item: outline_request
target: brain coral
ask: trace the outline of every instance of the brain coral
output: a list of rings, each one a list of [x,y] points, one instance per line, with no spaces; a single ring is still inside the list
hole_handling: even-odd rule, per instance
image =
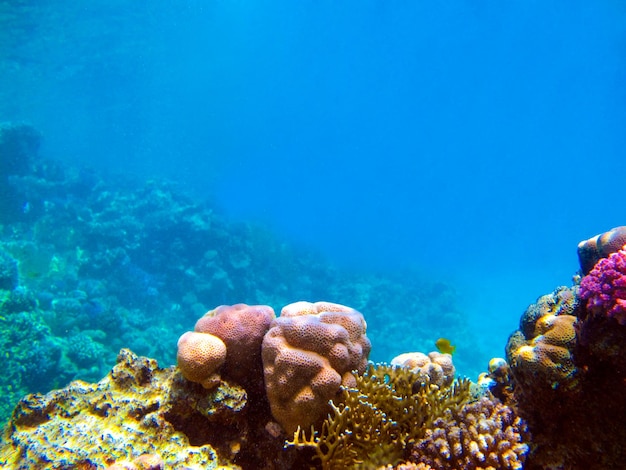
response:
[[[195,326],[195,332],[211,334],[221,339],[227,347],[226,359],[222,374],[226,377],[247,385],[252,382],[262,384],[262,374],[261,347],[263,338],[275,316],[274,311],[271,307],[264,305],[255,305],[251,306],[242,303],[229,306],[224,304],[208,312],[198,320]]]
[[[366,323],[361,313],[351,308],[327,302],[298,302],[282,308],[281,315],[273,321],[270,329],[263,340],[262,351],[266,389],[273,416],[286,432],[292,434],[300,426],[305,429],[317,422],[330,410],[329,401],[337,397],[341,386],[353,386],[356,381],[351,371],[364,372],[371,345],[366,335]]]
[[[526,426],[511,408],[493,399],[484,397],[476,402],[465,406],[459,410],[449,409],[444,412],[444,417],[435,420],[432,429],[426,430],[426,436],[414,446],[411,459],[433,470],[464,469],[522,469],[528,451]]]
[[[195,332],[186,332],[178,339],[178,347],[177,358],[178,366],[183,376],[188,380],[202,384],[206,388],[212,388],[220,382],[219,370],[226,360],[226,347],[222,340],[217,337],[210,334]]]
[[[621,325],[626,325],[626,250],[619,250],[598,262],[588,275],[583,278],[580,285],[580,298],[586,302],[587,313],[593,316],[604,316],[615,319]]]
[[[626,243],[626,226],[621,226],[612,229],[606,232],[579,243],[578,250],[579,261],[583,274],[588,274],[599,260],[607,257],[611,254],[616,252],[623,248]]]
[[[423,380],[440,387],[451,385],[454,379],[455,372],[455,368],[452,362],[452,355],[433,351],[427,355],[419,352],[405,353],[398,356],[392,359],[391,365],[405,367],[410,369],[419,376],[425,378]]]

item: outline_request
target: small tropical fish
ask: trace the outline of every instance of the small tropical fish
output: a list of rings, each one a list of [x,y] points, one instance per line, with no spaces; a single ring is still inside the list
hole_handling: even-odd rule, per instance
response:
[[[440,338],[435,342],[436,347],[440,353],[453,355],[456,349],[456,346],[452,345],[448,339],[444,338]]]

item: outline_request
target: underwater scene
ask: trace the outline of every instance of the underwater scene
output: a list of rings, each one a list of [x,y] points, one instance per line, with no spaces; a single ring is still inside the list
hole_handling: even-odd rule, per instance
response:
[[[455,469],[626,469],[626,210],[623,202],[626,168],[626,4],[617,1],[403,2],[129,0],[0,0],[0,439],[0,468],[25,470],[310,469],[450,470]]]

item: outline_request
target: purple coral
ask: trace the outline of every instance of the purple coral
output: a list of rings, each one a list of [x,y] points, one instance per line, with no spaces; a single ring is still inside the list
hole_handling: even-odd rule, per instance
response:
[[[620,325],[626,325],[626,250],[620,250],[608,257],[600,260],[594,267],[589,274],[582,279],[580,287],[580,298],[585,301],[588,312],[594,316],[603,316],[616,319]]]

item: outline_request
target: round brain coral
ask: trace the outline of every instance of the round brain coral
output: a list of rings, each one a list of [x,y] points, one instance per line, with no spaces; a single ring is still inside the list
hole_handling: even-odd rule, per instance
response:
[[[178,366],[183,376],[190,381],[200,383],[206,388],[212,388],[219,384],[220,378],[218,371],[225,361],[226,357],[226,345],[217,337],[210,334],[195,332],[186,332],[178,339],[178,347],[177,358]]]
[[[262,385],[262,371],[261,348],[263,338],[275,316],[274,310],[270,307],[265,305],[248,305],[241,303],[230,306],[225,304],[208,312],[198,320],[194,328],[196,332],[209,333],[221,339],[226,346],[227,352],[225,364],[222,372],[225,378],[231,378],[240,383],[250,385],[254,383]]]
[[[292,434],[299,426],[305,429],[317,422],[330,410],[328,401],[337,397],[341,386],[354,386],[355,380],[352,371],[364,372],[371,345],[366,335],[366,323],[361,313],[351,308],[327,302],[298,302],[282,308],[281,315],[273,321],[270,329],[263,340],[262,351],[266,389],[273,416],[286,432]]]
[[[591,316],[613,318],[621,325],[626,325],[626,250],[619,250],[598,262],[587,276],[582,279],[580,286],[580,298],[586,303],[587,311]]]
[[[391,365],[409,368],[430,383],[442,387],[451,385],[454,379],[455,373],[455,368],[452,361],[452,355],[433,351],[427,355],[419,352],[404,353],[392,359]]]

